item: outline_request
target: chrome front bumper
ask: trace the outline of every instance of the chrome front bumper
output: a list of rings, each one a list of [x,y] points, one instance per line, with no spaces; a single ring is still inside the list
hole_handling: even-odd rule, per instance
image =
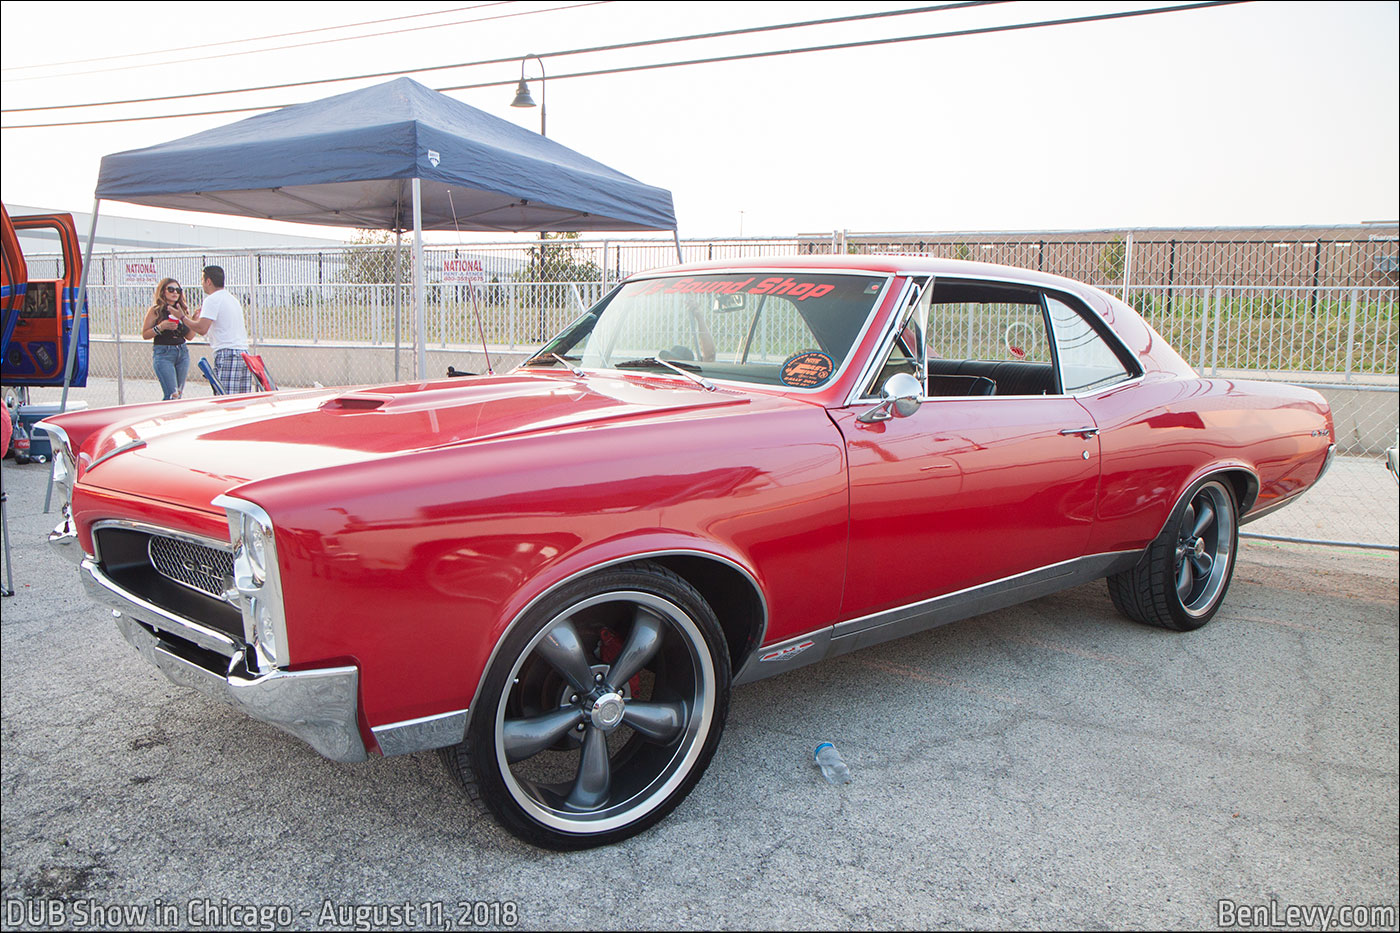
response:
[[[368,755],[357,724],[358,668],[350,666],[297,671],[276,670],[256,675],[246,670],[244,649],[227,636],[177,616],[122,589],[104,575],[94,560],[84,555],[70,531],[61,526],[49,538],[56,549],[80,561],[80,572],[86,591],[96,601],[111,608],[118,629],[139,654],[178,685],[192,687],[209,696],[228,702],[256,720],[271,724],[303,740],[328,759],[344,762],[364,761]],[[226,658],[228,668],[216,671],[180,655],[179,640],[218,655],[220,667]]]

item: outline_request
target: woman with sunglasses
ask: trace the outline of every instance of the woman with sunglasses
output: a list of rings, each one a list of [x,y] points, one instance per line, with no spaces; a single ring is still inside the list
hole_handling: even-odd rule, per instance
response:
[[[163,278],[156,288],[154,302],[146,313],[142,331],[143,339],[153,340],[153,366],[166,400],[181,398],[184,389],[190,362],[189,352],[186,343],[190,331],[185,321],[190,314],[181,287],[173,278]]]

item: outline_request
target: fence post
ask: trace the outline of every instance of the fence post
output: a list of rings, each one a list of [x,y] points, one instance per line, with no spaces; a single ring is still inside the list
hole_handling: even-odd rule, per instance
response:
[[[1211,345],[1212,349],[1211,376],[1215,377],[1218,372],[1219,336],[1221,313],[1222,289],[1217,288],[1216,293]]]
[[[1133,258],[1133,238],[1132,233],[1130,230],[1126,236],[1124,269],[1123,276],[1123,294],[1122,299],[1125,304],[1130,304],[1130,284],[1132,276]]]
[[[1347,335],[1347,341],[1345,363],[1345,382],[1352,382],[1353,367],[1354,339],[1359,297],[1359,289],[1353,288],[1351,292],[1351,297]]]
[[[1205,372],[1205,357],[1208,340],[1211,302],[1209,288],[1202,292],[1200,337],[1197,369],[1201,372]]]
[[[250,317],[253,324],[250,335],[250,352],[257,354],[261,335],[261,328],[260,305],[258,299],[258,287],[261,276],[261,256],[251,249],[248,254],[250,287],[249,291]]]
[[[120,299],[118,287],[114,284],[112,290],[112,300],[113,333],[116,345],[117,361],[118,405],[125,405],[124,384],[124,373],[123,350],[120,332],[121,328]],[[113,249],[111,257],[114,283],[116,278],[115,272],[116,268],[115,249]],[[106,280],[105,269],[103,279]]]

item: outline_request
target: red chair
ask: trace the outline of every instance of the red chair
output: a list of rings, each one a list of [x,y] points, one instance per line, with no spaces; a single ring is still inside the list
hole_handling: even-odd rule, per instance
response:
[[[260,355],[255,355],[244,352],[241,356],[247,366],[261,386],[264,391],[276,391],[277,387]]]

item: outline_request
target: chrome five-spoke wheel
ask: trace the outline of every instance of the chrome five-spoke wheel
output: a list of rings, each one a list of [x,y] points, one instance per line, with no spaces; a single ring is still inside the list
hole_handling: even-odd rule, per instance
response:
[[[616,841],[646,829],[676,806],[696,783],[714,751],[726,714],[730,672],[727,651],[717,620],[701,596],[684,581],[657,565],[639,564],[568,585],[530,613],[507,637],[487,674],[465,745],[484,801],[508,830],[532,842],[565,850]]]

